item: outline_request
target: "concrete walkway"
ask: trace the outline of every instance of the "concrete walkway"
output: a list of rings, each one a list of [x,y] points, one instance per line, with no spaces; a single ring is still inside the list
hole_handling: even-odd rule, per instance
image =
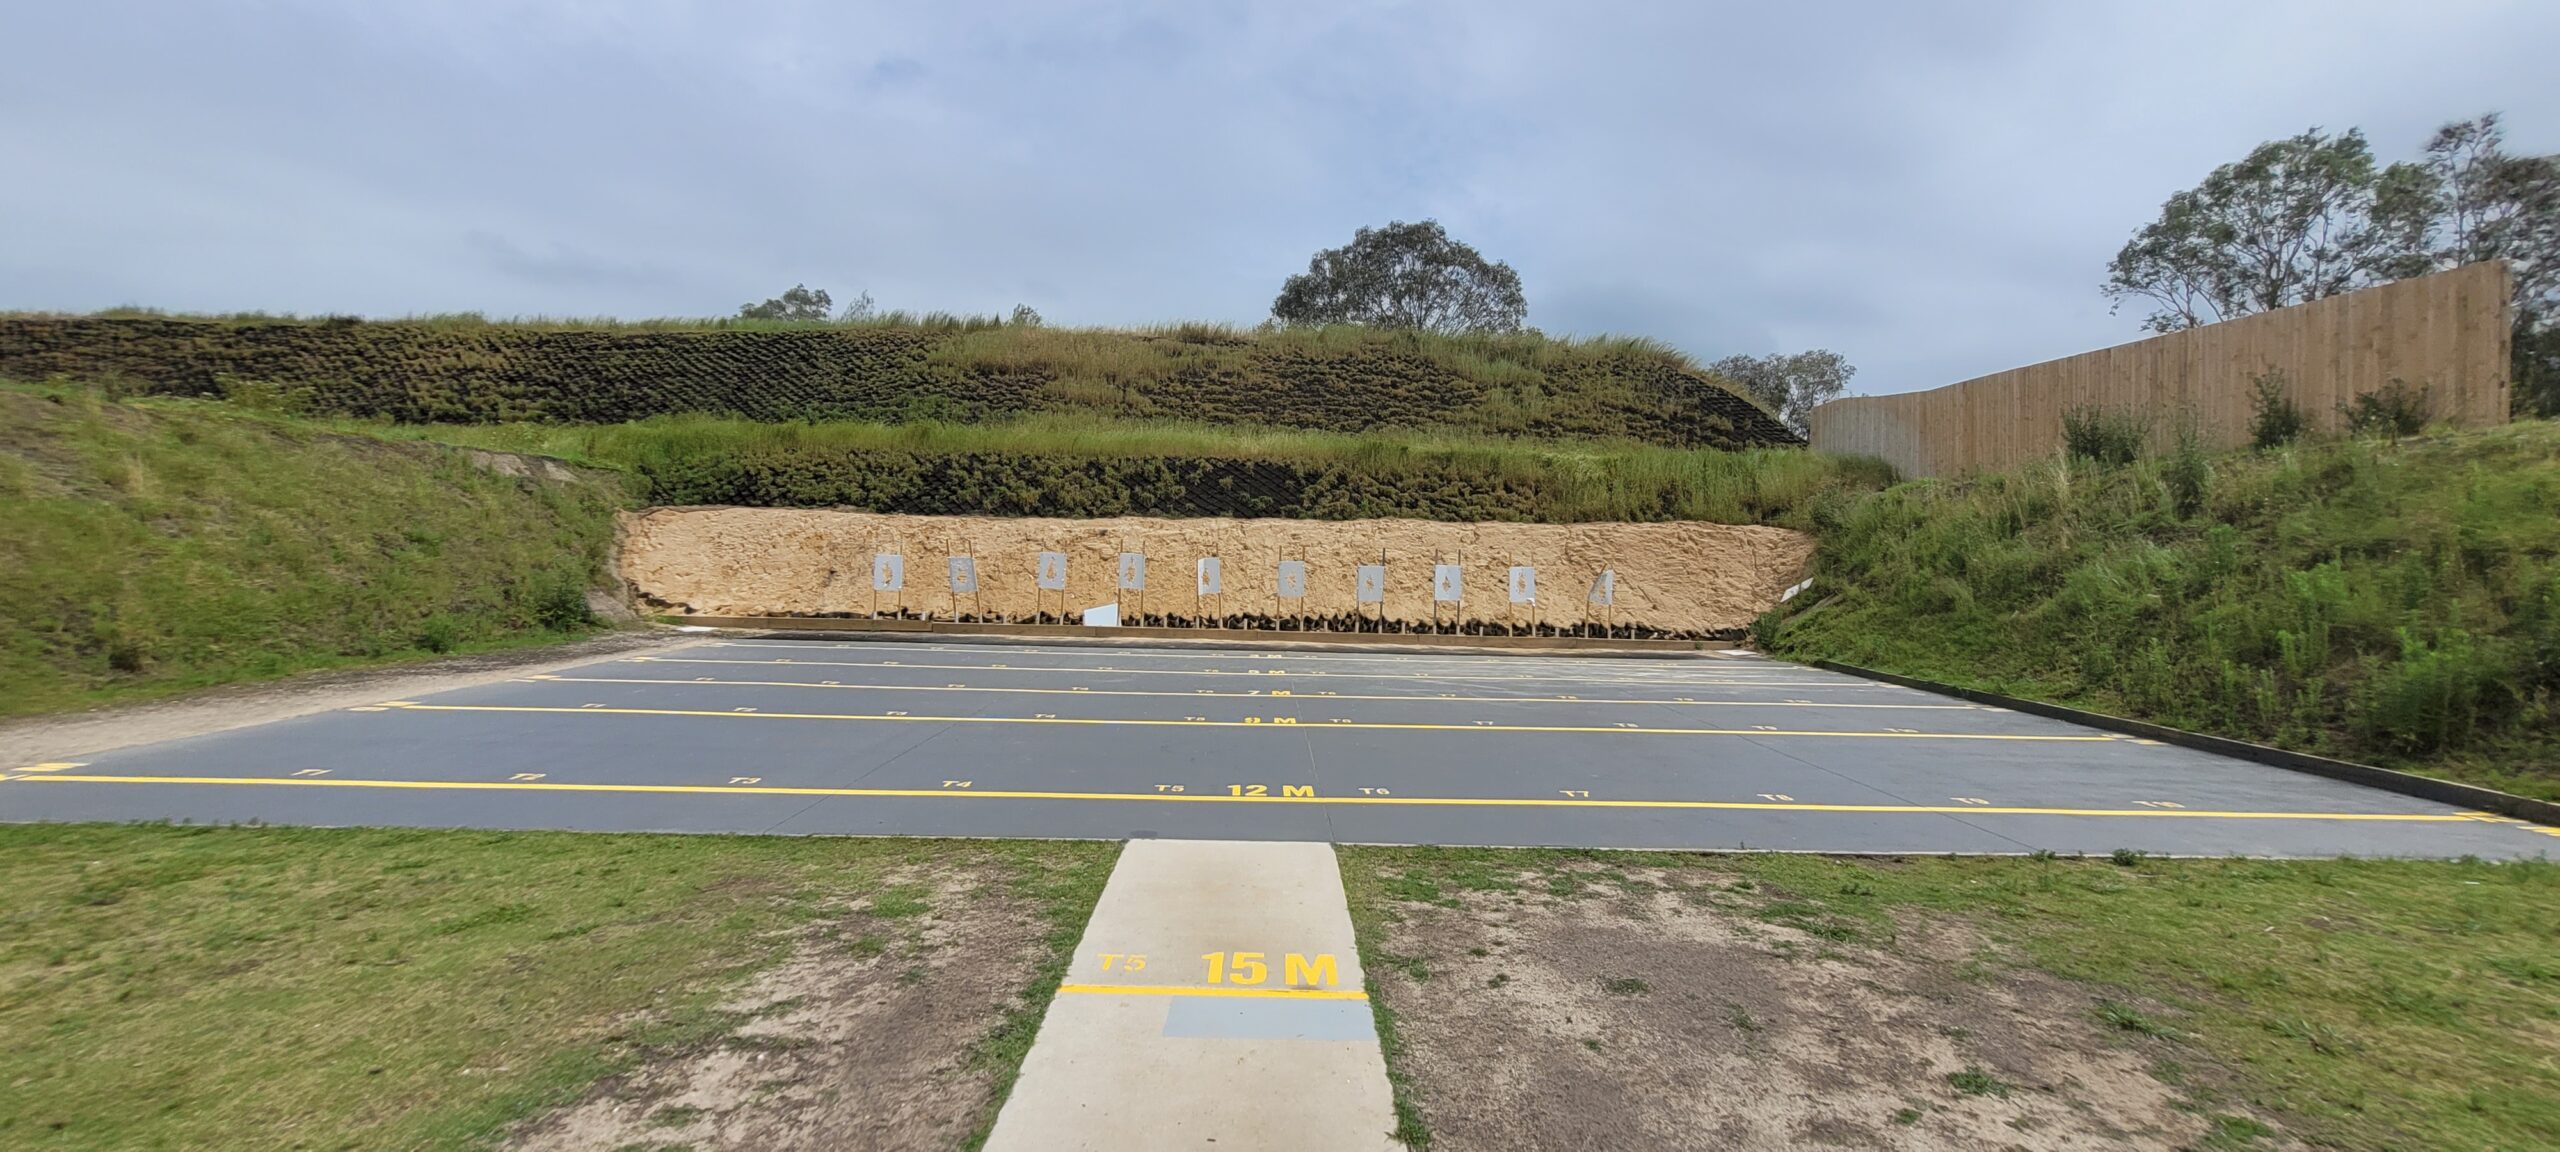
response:
[[[991,1152],[1073,1149],[1199,1148],[1216,1150],[1395,1149],[1392,1100],[1333,849],[1321,843],[1135,840],[1124,850],[987,1146]]]

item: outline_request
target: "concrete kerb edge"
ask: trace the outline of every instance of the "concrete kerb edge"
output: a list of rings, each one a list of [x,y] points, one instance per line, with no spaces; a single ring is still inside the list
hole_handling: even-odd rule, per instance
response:
[[[2560,828],[2560,803],[2519,796],[2488,788],[2173,728],[2163,725],[1874,670],[1818,658],[1808,662],[1816,668],[2147,739],[2433,801],[2497,813]]]

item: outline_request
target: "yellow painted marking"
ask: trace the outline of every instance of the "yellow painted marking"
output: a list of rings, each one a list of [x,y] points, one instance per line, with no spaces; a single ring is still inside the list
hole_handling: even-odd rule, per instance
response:
[[[411,704],[405,710],[417,711],[582,714],[967,724],[1040,724],[1106,726],[1262,727],[1266,720],[1250,716],[1236,721],[1033,717],[917,716],[902,714],[761,713],[743,709],[733,711],[512,705],[443,705]],[[1764,736],[2084,743],[2111,742],[2111,737],[2100,735],[1884,732],[1825,730],[1795,730],[1700,728],[1639,728],[1630,724],[1591,726],[1492,725],[1379,722],[1354,722],[1339,727],[1375,730],[1546,733],[1603,733],[1657,735],[1760,735]],[[1294,719],[1280,719],[1273,723],[1294,724]]]
[[[1077,984],[1061,984],[1057,990],[1059,994],[1192,997],[1257,998],[1319,1000],[1367,1000],[1366,991],[1339,989],[1299,989],[1272,987],[1219,987]]]
[[[1297,675],[1322,679],[1430,679],[1476,681],[1533,681],[1590,683],[1661,684],[1663,680],[1640,676],[1593,676],[1552,673],[1504,675],[1448,673],[1370,673],[1319,671],[1302,671]],[[653,662],[734,665],[791,664],[795,666],[854,667],[901,667],[944,670],[990,670],[993,665],[927,664],[903,665],[890,661],[747,660],[707,657],[659,658]],[[1683,686],[1780,686],[1879,690],[1895,687],[1861,681],[1755,680],[1719,679],[1686,679]],[[1131,669],[1118,669],[1113,675],[1153,675],[1195,677],[1261,677],[1286,674],[1259,670],[1225,671],[1214,669]],[[1016,673],[1049,673],[1091,675],[1095,668],[1070,666],[1018,666],[1004,670]]]
[[[1515,667],[1554,664],[1588,664],[1591,658],[1550,653],[1528,652],[1499,656],[1436,654],[1426,657],[1352,652],[1302,653],[1256,653],[1248,658],[1299,664],[1311,663],[1408,664],[1427,659],[1433,665],[1497,665]],[[725,641],[697,646],[706,649],[725,648],[849,652],[878,651],[879,643],[862,641],[839,643],[803,641]],[[968,645],[965,653],[972,656],[1011,655],[1061,656],[1057,647]],[[1236,651],[1187,651],[1163,649],[1144,651],[1143,657],[1152,660],[1201,660],[1237,658]],[[1706,664],[1703,657],[1715,655],[1715,650],[1708,650],[1690,662],[1693,669],[1715,674],[1724,670]],[[964,650],[950,646],[920,646],[911,650],[951,654]]]
[[[414,790],[505,791],[906,798],[935,797],[1036,800],[1468,807],[1530,807],[1997,815],[2306,820],[2439,823],[2470,822],[2462,813],[2367,813],[2120,809],[1792,803],[1724,801],[1379,796],[1238,796],[1226,794],[1122,793],[809,787],[398,780],[337,778],[80,775],[21,776],[19,782],[273,786]]]
[[[356,712],[377,712],[386,711],[387,709],[381,706],[354,706],[346,710]]]
[[[45,762],[19,767],[11,770],[17,772],[41,773],[65,771],[86,766],[86,762]]]

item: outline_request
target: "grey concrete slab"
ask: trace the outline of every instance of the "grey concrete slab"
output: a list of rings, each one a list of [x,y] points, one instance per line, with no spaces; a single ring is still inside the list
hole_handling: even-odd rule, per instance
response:
[[[122,819],[811,833],[1184,838],[1908,852],[2010,851],[2534,856],[2560,844],[2536,829],[2401,796],[1773,661],[1728,657],[1659,660],[769,642],[725,642],[656,657],[610,659],[514,680],[82,758],[77,769],[0,766],[0,820]]]

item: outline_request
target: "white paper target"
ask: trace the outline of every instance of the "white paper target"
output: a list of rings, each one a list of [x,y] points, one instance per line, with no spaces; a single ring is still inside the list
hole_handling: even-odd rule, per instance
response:
[[[1035,575],[1037,586],[1040,590],[1061,591],[1066,589],[1067,566],[1067,555],[1061,552],[1045,551],[1039,554]]]
[[[1532,566],[1512,566],[1509,570],[1508,590],[1510,602],[1516,604],[1535,603],[1535,572]]]
[[[872,569],[872,588],[876,591],[897,591],[903,589],[903,556],[898,554],[875,554]]]
[[[1434,566],[1433,597],[1436,602],[1460,602],[1462,595],[1461,565],[1453,564],[1439,564]]]
[[[1307,579],[1305,562],[1293,560],[1279,561],[1277,573],[1277,596],[1283,599],[1301,599],[1306,595]]]
[[[947,565],[949,582],[952,592],[960,594],[973,594],[978,590],[973,557],[965,556],[948,557]]]
[[[1614,604],[1614,589],[1615,577],[1614,570],[1605,570],[1595,579],[1588,596],[1588,602],[1595,605],[1609,606]]]
[[[1197,561],[1197,590],[1200,595],[1222,595],[1222,564],[1219,557],[1204,557]]]
[[[1357,603],[1374,604],[1383,602],[1385,579],[1385,565],[1361,565],[1355,571],[1355,595]]]
[[[1118,587],[1123,590],[1141,590],[1145,589],[1146,559],[1142,553],[1125,552],[1119,555],[1118,572]]]

